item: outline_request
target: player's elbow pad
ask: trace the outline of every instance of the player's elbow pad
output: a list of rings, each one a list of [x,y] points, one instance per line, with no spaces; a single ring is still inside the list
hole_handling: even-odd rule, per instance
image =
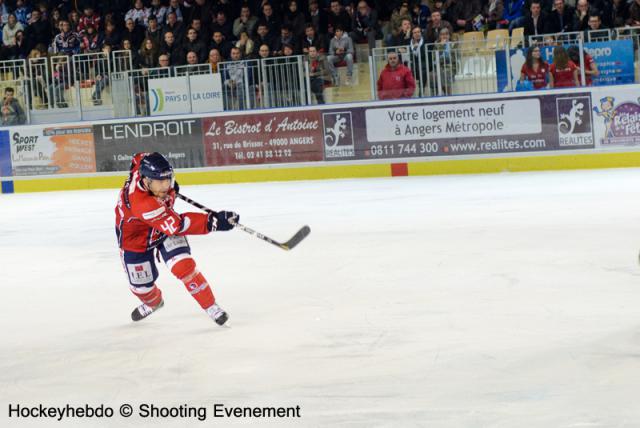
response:
[[[183,236],[184,235],[189,235],[206,234],[210,232],[207,226],[208,219],[208,215],[204,213],[185,213],[181,214],[182,222],[182,227],[180,231],[177,235]]]

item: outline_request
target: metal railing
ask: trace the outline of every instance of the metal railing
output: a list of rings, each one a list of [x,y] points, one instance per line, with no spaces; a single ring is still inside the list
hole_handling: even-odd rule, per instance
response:
[[[260,108],[264,107],[264,81],[259,59],[251,60],[222,62],[217,65],[221,76],[223,92],[223,102],[225,110],[240,110]]]
[[[262,103],[265,108],[301,106],[310,104],[310,85],[308,77],[308,65],[304,56],[299,55],[285,57],[265,58],[260,60],[262,83],[261,88],[263,92]]]
[[[111,63],[107,54],[102,52],[81,54],[72,56],[73,68],[73,82],[79,94],[79,102],[82,109],[88,106],[111,105],[112,101],[110,96],[103,96],[105,91],[109,90],[109,83],[111,72]]]

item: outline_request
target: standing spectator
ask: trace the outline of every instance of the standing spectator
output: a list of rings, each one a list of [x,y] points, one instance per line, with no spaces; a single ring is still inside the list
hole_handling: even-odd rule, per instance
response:
[[[558,33],[571,31],[572,25],[573,9],[565,4],[565,0],[554,0],[554,4],[552,12],[547,15],[545,33]]]
[[[305,31],[305,35],[302,40],[301,44],[303,53],[308,54],[309,47],[314,46],[318,53],[325,53],[326,49],[325,44],[323,38],[317,35],[315,28],[312,24],[307,24]]]
[[[599,70],[595,61],[591,55],[585,50],[583,50],[583,59],[582,64],[584,64],[585,82],[585,86],[592,86],[594,77],[598,77],[600,75]],[[580,51],[578,46],[572,46],[567,49],[567,53],[571,61],[578,66],[578,76],[581,81],[581,76],[580,69],[581,65],[580,56]]]
[[[452,4],[450,13],[451,17],[451,22],[455,31],[474,31],[473,24],[472,26],[473,21],[481,12],[481,7],[480,0],[454,0],[453,4]]]
[[[311,91],[316,99],[317,104],[325,104],[323,92],[324,88],[324,76],[325,74],[322,60],[320,59],[318,51],[315,46],[312,45],[308,47],[309,74]]]
[[[532,0],[530,8],[530,14],[525,18],[524,27],[524,33],[525,37],[541,35],[545,33],[545,21],[542,12],[541,4],[539,0]]]
[[[102,48],[103,57],[102,62],[96,62],[95,88],[92,97],[92,101],[95,106],[102,105],[102,97],[101,99],[102,92],[108,83],[109,79],[109,75],[108,73],[109,67],[107,66],[111,61],[111,56],[112,48],[109,44],[104,44]]]
[[[310,22],[314,27],[316,34],[321,35],[325,35],[327,31],[328,27],[328,19],[327,15],[324,10],[319,7],[317,0],[309,0],[309,16]]]
[[[343,8],[338,0],[332,0],[330,4],[330,11],[328,15],[328,34],[330,37],[334,36],[337,28],[341,28],[345,32],[350,32],[351,28],[351,18],[347,12]]]
[[[221,77],[223,82],[224,92],[225,110],[243,110],[245,107],[245,100],[244,79],[246,71],[246,66],[245,62],[241,61],[241,53],[239,49],[235,47],[231,49],[230,59],[232,63],[227,64]]]
[[[4,26],[2,30],[2,41],[5,46],[10,47],[15,46],[15,36],[18,31],[24,31],[23,25],[17,21],[15,14],[12,13],[8,15],[8,21]]]
[[[37,44],[49,45],[52,37],[50,24],[46,20],[42,19],[41,13],[39,9],[33,9],[28,26],[26,28],[25,35],[31,51]]]
[[[441,18],[441,12],[437,11],[433,11],[431,15],[431,21],[428,25],[425,34],[425,40],[427,44],[435,43],[439,38],[439,34],[442,29],[447,29],[451,33],[453,33],[453,28],[449,22]]]
[[[144,31],[142,26],[136,24],[132,18],[127,18],[125,25],[125,29],[122,36],[123,40],[130,40],[133,50],[138,50],[144,38]]]
[[[521,69],[520,81],[524,82],[526,80],[530,81],[534,89],[542,89],[547,86],[549,69],[549,65],[541,58],[541,51],[539,46],[533,46],[528,49],[526,60]]]
[[[640,0],[634,0],[631,4],[629,8],[629,17],[627,20],[627,25],[632,26],[640,26]]]
[[[234,21],[233,26],[233,33],[234,37],[239,38],[242,32],[247,32],[251,38],[255,33],[256,26],[258,21],[257,17],[251,15],[250,8],[246,5],[242,5],[240,16]]]
[[[367,40],[369,50],[375,48],[375,42],[378,37],[380,32],[377,12],[368,5],[366,1],[362,0],[358,2],[357,9],[353,16],[352,29],[351,37],[355,43],[360,43]]]
[[[14,89],[11,87],[6,87],[4,93],[4,97],[2,101],[1,114],[1,123],[3,126],[20,125],[26,123],[26,116],[24,111],[15,97],[14,99]]]
[[[339,86],[340,82],[337,70],[335,64],[342,61],[345,61],[347,65],[347,73],[346,86],[350,85],[353,72],[353,58],[354,50],[352,40],[345,32],[343,28],[337,27],[333,38],[331,39],[327,58],[328,67],[331,74],[334,85]]]
[[[156,45],[154,40],[150,38],[145,38],[139,51],[138,56],[138,62],[141,68],[154,68],[158,66],[158,55],[159,57],[158,48]]]
[[[64,96],[64,91],[69,85],[70,81],[67,68],[65,65],[65,61],[61,61],[61,57],[65,56],[58,54],[51,57],[52,63],[52,68],[51,83],[48,88],[49,100],[53,102],[57,108],[67,108],[68,106]],[[68,22],[64,22],[68,25]]]
[[[487,28],[490,30],[503,27],[503,23],[504,5],[503,0],[488,0],[484,6],[482,12],[483,17],[487,25]]]
[[[578,75],[579,69],[569,58],[567,52],[563,46],[556,46],[553,51],[553,62],[550,67],[549,78],[549,88],[575,87],[580,86]]]
[[[453,84],[456,72],[456,60],[454,57],[453,49],[451,41],[451,34],[447,29],[443,29],[439,34],[439,38],[435,45],[435,50],[437,53],[433,59],[439,61],[440,82],[443,95],[451,95],[453,90]],[[438,67],[433,68],[434,77],[432,81],[437,90],[438,79],[437,75]]]
[[[416,86],[411,70],[407,67],[400,63],[398,53],[393,51],[388,53],[387,57],[388,63],[381,72],[377,82],[378,99],[382,100],[391,99],[409,98],[413,96]]]
[[[221,57],[220,52],[216,49],[211,49],[208,56],[207,63],[208,64],[210,65],[212,74],[213,73],[218,73],[219,64],[221,61]]]
[[[424,88],[427,81],[427,60],[425,46],[425,40],[422,32],[420,26],[415,26],[411,31],[412,36],[409,42],[409,53],[411,54],[413,67],[411,68],[413,73],[414,79],[420,88]]]
[[[143,6],[143,0],[135,0],[133,8],[128,11],[125,15],[125,22],[131,20],[137,25],[141,26],[146,27],[148,18],[150,13],[149,9]]]
[[[301,38],[304,34],[306,20],[303,12],[298,9],[298,1],[294,0],[289,0],[288,3],[287,9],[284,14],[283,24],[289,27],[296,38],[297,39]]]
[[[61,21],[60,26],[60,33],[56,35],[52,43],[51,52],[70,56],[79,53],[80,49],[80,40],[75,32],[71,31],[71,27],[69,21]]]

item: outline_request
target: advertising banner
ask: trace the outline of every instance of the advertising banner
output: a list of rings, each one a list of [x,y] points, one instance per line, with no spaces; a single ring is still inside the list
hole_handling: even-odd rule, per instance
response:
[[[223,104],[222,85],[221,78],[219,73],[210,74],[194,75],[189,77],[192,113],[206,113],[223,111],[224,107]]]
[[[320,112],[316,110],[280,112],[245,115],[237,115],[203,119],[205,149],[208,166],[263,164],[315,161],[323,160],[321,119]]]
[[[593,79],[592,86],[627,84],[635,82],[633,43],[631,39],[602,42],[590,42],[584,44],[584,48],[593,58],[597,65],[600,75]],[[522,67],[526,60],[527,49],[518,48],[510,50],[509,65],[504,51],[495,52],[496,64],[497,86],[499,91],[504,92],[512,90],[520,76]],[[550,64],[553,60],[553,46],[541,46],[542,59]],[[507,66],[511,68],[512,82],[508,82]]]
[[[159,152],[165,155],[176,168],[205,167],[202,134],[201,118],[190,118],[159,121],[144,121],[98,124],[92,126],[95,139],[96,167],[98,171],[128,171],[133,154],[139,152]]]
[[[152,116],[160,115],[179,114],[190,113],[190,107],[188,83],[186,75],[178,77],[173,77],[153,79],[148,79],[148,85],[149,109]]]
[[[17,176],[26,176],[73,173],[87,173],[96,172],[94,141],[91,126],[78,126],[74,127],[24,127],[9,131],[11,155],[12,175]]]
[[[534,95],[496,100],[419,104],[371,108],[360,107],[341,111],[323,111],[323,126],[326,160],[366,159],[525,152],[594,148],[591,96],[589,92],[569,94]]]
[[[595,136],[597,146],[602,148],[632,146],[640,146],[640,92],[612,86],[595,89],[592,94],[594,107]]]

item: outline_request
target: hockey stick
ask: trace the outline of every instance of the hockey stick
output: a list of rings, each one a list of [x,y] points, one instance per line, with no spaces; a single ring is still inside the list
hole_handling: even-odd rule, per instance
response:
[[[250,228],[239,223],[235,223],[235,227],[273,245],[277,246],[285,250],[291,250],[310,234],[310,227],[306,225],[296,232],[291,239],[283,243],[278,242]],[[194,206],[206,212],[213,213],[216,212],[182,194],[176,193],[177,197]]]

